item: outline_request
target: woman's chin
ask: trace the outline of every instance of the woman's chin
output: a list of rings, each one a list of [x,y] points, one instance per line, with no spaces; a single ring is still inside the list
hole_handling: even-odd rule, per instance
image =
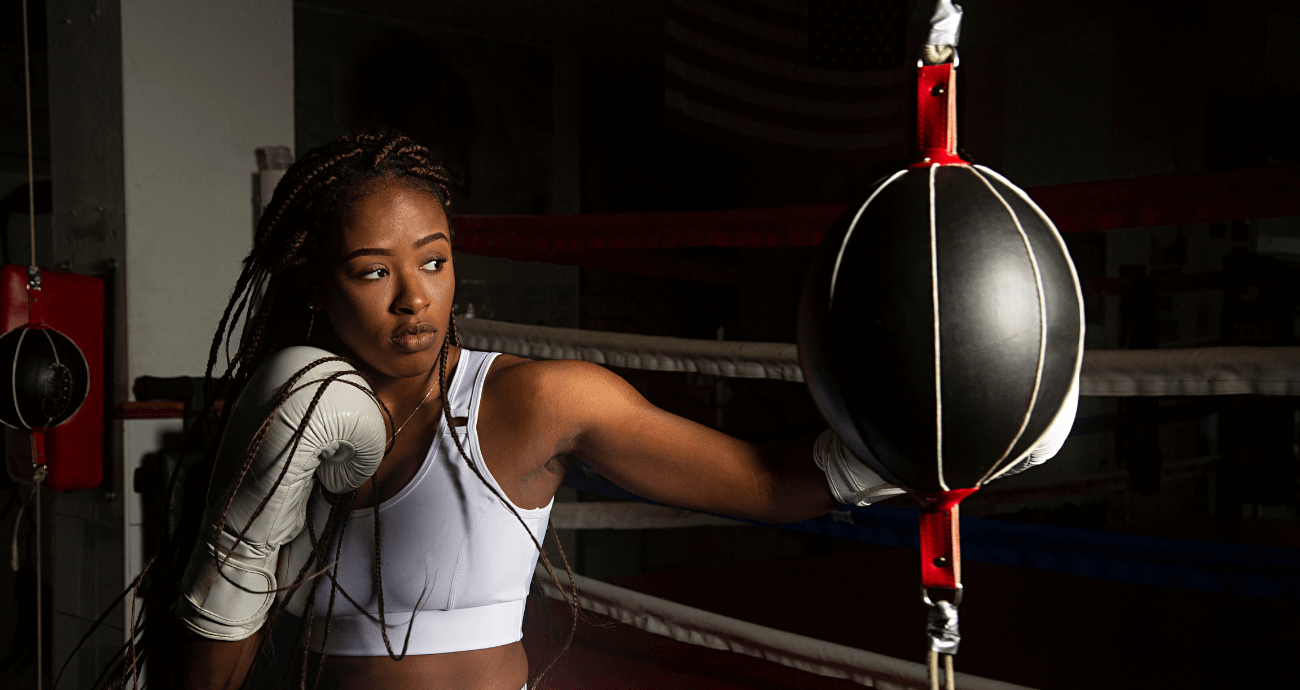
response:
[[[426,376],[437,366],[440,349],[431,347],[415,352],[400,351],[394,348],[389,348],[382,355],[363,358],[363,360],[372,371],[387,378],[397,379]]]

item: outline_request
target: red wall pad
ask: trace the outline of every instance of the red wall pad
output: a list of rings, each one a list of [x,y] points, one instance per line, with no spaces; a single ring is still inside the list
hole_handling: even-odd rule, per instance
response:
[[[81,349],[88,363],[90,376],[86,401],[65,424],[46,430],[45,437],[48,476],[44,482],[45,486],[57,490],[74,490],[99,486],[103,480],[104,422],[105,289],[103,280],[95,277],[42,269],[41,294],[44,323],[66,335]],[[0,303],[3,307],[3,333],[28,323],[26,266],[6,265],[0,271]],[[32,474],[30,434],[26,431],[5,428],[7,472],[15,480],[30,483]]]

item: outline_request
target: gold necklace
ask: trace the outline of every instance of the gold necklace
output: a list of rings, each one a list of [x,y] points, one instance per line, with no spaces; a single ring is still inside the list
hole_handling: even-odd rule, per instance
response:
[[[437,386],[437,382],[435,382],[426,393],[426,394],[412,412],[406,419],[394,432],[392,437],[394,440],[400,432],[414,416],[426,401],[433,391]]]

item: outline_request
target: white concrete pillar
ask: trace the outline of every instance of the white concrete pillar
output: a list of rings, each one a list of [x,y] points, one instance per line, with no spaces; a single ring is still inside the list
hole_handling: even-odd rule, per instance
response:
[[[292,3],[288,0],[122,0],[123,125],[127,268],[126,279],[130,377],[200,375],[215,328],[251,242],[252,173],[256,170],[255,148],[276,145],[292,146],[294,140]]]
[[[131,381],[140,376],[201,375],[213,333],[252,239],[255,149],[294,143],[292,0],[47,0],[50,41],[51,174],[55,188],[54,261],[68,261],[72,270],[108,275],[116,298],[113,366],[115,378],[107,389],[117,402],[128,398]],[[91,623],[139,570],[141,555],[141,515],[130,478],[144,456],[159,449],[161,435],[174,431],[180,421],[129,420],[114,428],[113,474],[102,489],[57,495],[54,520],[54,663],[60,666]],[[88,688],[124,636],[126,615],[115,617],[71,662],[64,685]]]

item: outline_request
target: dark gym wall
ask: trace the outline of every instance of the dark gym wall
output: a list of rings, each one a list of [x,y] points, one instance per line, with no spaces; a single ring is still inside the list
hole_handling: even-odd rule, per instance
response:
[[[360,12],[328,9],[300,3],[294,6],[296,147],[300,153],[347,133],[389,128],[409,132],[442,159],[453,179],[455,213],[546,213],[550,147],[550,53],[545,49],[454,32],[418,22],[406,22]]]

